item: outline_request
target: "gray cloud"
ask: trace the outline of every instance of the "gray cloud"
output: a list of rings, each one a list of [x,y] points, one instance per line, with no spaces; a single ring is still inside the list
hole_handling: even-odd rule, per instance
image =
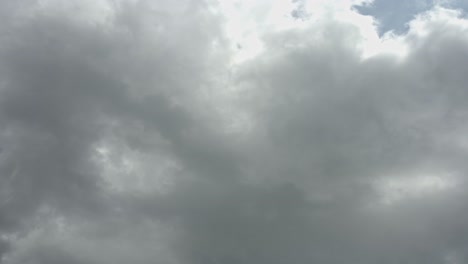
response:
[[[231,60],[236,51],[224,28],[227,19],[217,11],[218,3],[209,1],[185,1],[176,5],[168,1],[129,1],[101,2],[74,1],[71,5],[48,0],[42,3],[5,1],[0,7],[7,15],[2,18],[0,49],[0,263],[322,263],[465,263],[468,243],[465,184],[466,130],[466,74],[468,47],[467,27],[454,17],[432,16],[447,11],[436,9],[416,19],[428,29],[423,35],[415,23],[404,39],[409,51],[405,56],[379,55],[366,59],[361,58],[361,35],[356,25],[326,18],[302,28],[262,32],[264,50],[254,58],[233,66]]]

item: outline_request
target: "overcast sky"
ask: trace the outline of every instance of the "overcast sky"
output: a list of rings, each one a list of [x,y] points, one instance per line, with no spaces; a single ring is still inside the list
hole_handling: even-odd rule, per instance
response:
[[[0,0],[0,264],[231,264],[468,264],[468,22],[466,1],[315,0]]]

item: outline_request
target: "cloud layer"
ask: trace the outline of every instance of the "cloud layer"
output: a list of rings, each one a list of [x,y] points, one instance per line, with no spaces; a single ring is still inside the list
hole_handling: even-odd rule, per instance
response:
[[[468,101],[468,21],[457,11],[436,6],[412,19],[407,33],[378,35],[375,18],[360,14],[352,7],[365,1],[177,1],[109,1],[9,0],[0,2],[0,226],[0,264],[115,263],[233,264],[238,263],[434,263],[455,264],[468,262],[468,211],[466,177]]]

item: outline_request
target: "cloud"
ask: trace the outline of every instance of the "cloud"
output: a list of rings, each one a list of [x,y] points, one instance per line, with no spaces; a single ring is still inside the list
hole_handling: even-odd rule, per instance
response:
[[[406,34],[378,36],[373,19],[359,14],[351,8],[356,1],[321,3],[310,1],[243,2],[185,1],[119,1],[4,1],[0,6],[3,14],[0,29],[0,263],[281,263],[465,263],[468,243],[465,184],[467,94],[465,90],[468,53],[468,21],[457,11],[436,7],[413,18]]]

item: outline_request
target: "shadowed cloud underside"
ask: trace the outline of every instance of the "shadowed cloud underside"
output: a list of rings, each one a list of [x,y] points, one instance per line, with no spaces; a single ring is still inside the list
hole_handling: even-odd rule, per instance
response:
[[[411,16],[407,32],[379,35],[376,18],[360,14],[355,6],[373,5],[368,1],[266,1],[131,0],[67,1],[4,0],[0,2],[0,264],[107,264],[134,263],[195,264],[366,263],[461,264],[468,262],[467,134],[468,130],[468,21],[460,11],[434,4]]]

